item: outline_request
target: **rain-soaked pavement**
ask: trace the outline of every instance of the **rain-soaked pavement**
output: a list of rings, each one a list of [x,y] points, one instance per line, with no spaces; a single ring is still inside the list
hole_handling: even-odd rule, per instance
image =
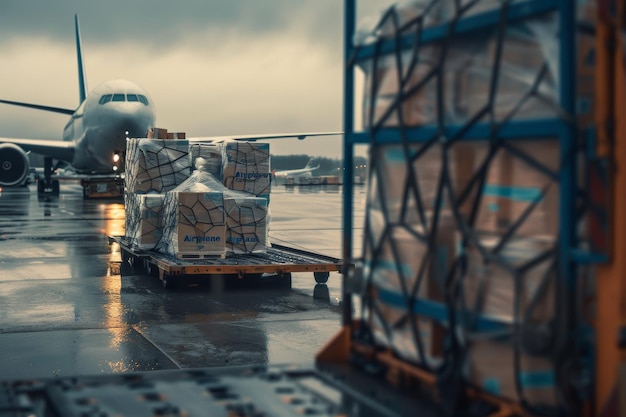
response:
[[[120,252],[116,243],[110,243],[107,236],[124,234],[124,207],[121,202],[109,200],[84,200],[78,184],[63,183],[60,197],[39,198],[34,187],[4,190],[0,194],[0,368],[1,379],[19,379],[167,369],[259,364],[281,364],[312,365],[315,354],[340,328],[341,275],[333,271],[327,284],[316,284],[311,273],[293,273],[293,288],[289,290],[270,285],[227,289],[222,293],[212,292],[209,285],[201,280],[173,290],[162,288],[158,279],[143,273],[120,276]],[[341,187],[276,187],[272,192],[270,237],[273,242],[337,257],[341,254]],[[357,207],[364,205],[364,190],[356,189]],[[358,214],[354,224],[361,224]]]

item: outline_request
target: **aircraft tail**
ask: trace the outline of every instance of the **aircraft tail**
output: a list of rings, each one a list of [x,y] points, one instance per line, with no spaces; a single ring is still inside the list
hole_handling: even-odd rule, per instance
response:
[[[82,55],[82,51],[78,19],[78,15],[75,15],[76,44],[77,48],[78,64],[79,88],[79,92],[80,104],[86,99],[86,83],[84,75],[84,69]],[[68,115],[72,115],[76,109],[70,109],[23,102],[0,99],[0,103],[5,104],[24,107],[39,110],[58,113]]]
[[[79,99],[81,104],[86,98],[87,92],[86,80],[84,68],[84,64],[82,54],[82,44],[79,25],[78,14],[75,14],[75,26],[76,46],[77,54],[79,91]]]

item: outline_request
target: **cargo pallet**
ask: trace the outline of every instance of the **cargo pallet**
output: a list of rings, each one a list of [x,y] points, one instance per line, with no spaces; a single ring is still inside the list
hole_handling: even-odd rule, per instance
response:
[[[127,272],[132,272],[137,268],[143,268],[147,273],[158,277],[165,288],[173,287],[177,281],[192,276],[206,276],[214,278],[218,276],[225,276],[235,279],[259,277],[269,278],[274,277],[281,281],[286,287],[291,287],[291,272],[312,272],[317,283],[326,283],[332,271],[344,272],[343,263],[338,259],[319,254],[275,244],[268,247],[266,253],[246,254],[235,254],[224,256],[203,257],[196,259],[180,259],[170,255],[150,250],[143,250],[134,248],[130,240],[124,236],[110,236],[109,241],[119,243],[122,260],[122,268]]]

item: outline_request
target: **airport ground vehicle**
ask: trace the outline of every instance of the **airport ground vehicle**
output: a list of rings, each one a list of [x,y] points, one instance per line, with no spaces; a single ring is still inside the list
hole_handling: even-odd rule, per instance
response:
[[[249,279],[263,276],[268,279],[274,277],[287,287],[291,288],[291,272],[312,272],[317,283],[326,283],[330,272],[336,271],[341,272],[343,268],[340,260],[322,255],[280,245],[273,245],[263,254],[234,255],[227,257],[208,257],[179,259],[169,255],[149,250],[141,250],[133,248],[128,239],[122,236],[113,236],[110,240],[119,243],[122,256],[122,267],[127,269],[142,268],[151,275],[158,276],[164,287],[169,288],[175,285],[177,281],[193,276],[201,276],[216,282],[224,277],[228,279]]]
[[[346,27],[345,139],[344,206],[344,261],[352,260],[352,145],[371,144],[373,155],[383,155],[387,145],[397,145],[408,172],[424,153],[410,145],[437,145],[447,150],[464,143],[483,142],[492,154],[467,175],[467,195],[454,193],[455,173],[447,169],[453,158],[441,157],[422,162],[441,161],[441,176],[435,176],[435,209],[430,213],[420,213],[420,222],[436,219],[425,228],[409,230],[426,253],[421,259],[436,258],[438,246],[465,248],[451,265],[441,293],[418,293],[418,287],[403,288],[397,297],[378,283],[372,272],[396,264],[396,282],[405,282],[399,264],[406,263],[390,238],[390,252],[397,262],[380,262],[382,250],[366,250],[360,275],[351,270],[344,276],[343,330],[318,354],[316,371],[276,372],[262,368],[246,368],[241,379],[224,381],[220,372],[203,370],[194,375],[217,385],[206,389],[232,399],[224,408],[236,415],[281,414],[349,415],[354,416],[385,415],[610,416],[625,415],[626,358],[625,265],[623,255],[626,239],[625,208],[626,120],[622,117],[626,102],[626,72],[624,40],[626,1],[599,2],[595,29],[589,31],[596,49],[592,76],[595,81],[593,117],[587,125],[577,116],[576,82],[581,64],[576,62],[576,9],[573,2],[545,0],[503,3],[504,7],[467,16],[456,15],[450,22],[423,29],[424,20],[414,19],[418,32],[406,31],[412,21],[398,23],[399,16],[390,11],[390,37],[356,50],[350,46],[354,31],[354,1],[347,0]],[[414,91],[403,92],[379,121],[371,120],[368,132],[355,132],[352,67],[357,60],[374,62],[386,53],[399,60],[399,52],[433,42],[456,36],[468,39],[473,32],[489,29],[497,33],[492,50],[499,58],[508,45],[500,43],[507,23],[556,12],[559,21],[557,64],[559,85],[556,96],[559,112],[530,120],[494,116],[493,95],[461,125],[448,125],[441,114],[430,127],[405,126],[399,104]],[[536,292],[556,302],[538,318],[526,313],[543,302],[532,296],[527,310],[507,321],[485,312],[462,304],[470,248],[483,265],[504,265],[519,291],[527,272],[546,262],[550,265],[543,271],[555,288]],[[465,207],[472,185],[523,203],[513,221],[486,223],[499,239],[492,247],[477,239],[480,198]],[[548,248],[528,255],[527,245],[516,255],[501,256],[501,251],[523,229],[532,237],[539,234],[524,228],[552,185],[557,204],[544,209],[558,216],[539,221],[541,233],[555,226],[555,237]],[[516,154],[502,164],[503,170],[521,160],[528,169],[525,176],[507,177],[515,186],[539,170],[543,182],[539,194],[524,189],[485,187],[485,175],[499,145]],[[369,246],[375,248],[399,225],[407,231],[406,208],[420,207],[414,173],[405,175],[413,204],[384,205],[385,199],[373,199],[386,219],[401,218],[382,233],[370,228],[366,233]],[[240,395],[257,380],[286,382],[285,386],[274,386],[274,392],[287,394],[279,404],[301,404],[301,410],[278,410],[262,402],[268,397]],[[501,348],[511,353],[509,361],[498,362],[497,370],[512,376],[508,394],[502,396],[502,377],[492,373],[481,383],[480,373],[463,373],[489,362]],[[458,231],[451,245],[439,245],[438,220],[449,209]],[[432,347],[414,325],[418,318],[427,318],[444,336],[442,346]],[[542,160],[550,148],[544,141],[538,156],[521,150],[525,144],[536,144],[548,137],[558,148],[556,164],[548,168]],[[535,398],[525,398],[523,390],[551,389],[552,406],[535,406]],[[382,337],[406,327],[409,322],[408,353]],[[488,213],[504,209],[503,219],[515,212],[513,203],[490,200],[486,206]],[[523,362],[544,359],[548,373],[524,373]],[[472,344],[490,340],[497,348],[488,349],[482,358],[472,357]],[[297,388],[322,396],[316,402],[322,409],[307,408],[313,401],[287,385],[293,381]],[[384,319],[384,303],[399,310],[396,320]],[[431,79],[441,79],[441,64],[427,70]],[[521,301],[516,295],[506,307],[518,312]],[[362,311],[353,313],[352,299],[359,296]],[[522,265],[512,265],[506,258],[519,257],[527,257]],[[384,124],[393,113],[401,121],[392,127]],[[533,80],[528,97],[536,92],[542,78]],[[379,172],[374,169],[370,183],[381,184]],[[72,396],[74,381],[62,381]],[[428,360],[439,353],[443,353],[439,363]],[[104,386],[104,377],[91,386]],[[546,74],[546,66],[539,64],[540,74]],[[386,189],[373,187],[379,196]],[[443,98],[439,84],[438,102]],[[296,383],[294,375],[305,378]]]
[[[124,194],[124,180],[119,176],[95,176],[82,179],[80,183],[83,188],[83,198],[123,198]]]

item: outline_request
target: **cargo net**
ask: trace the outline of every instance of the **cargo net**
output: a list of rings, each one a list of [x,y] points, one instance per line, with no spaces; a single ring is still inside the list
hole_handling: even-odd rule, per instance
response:
[[[134,138],[127,140],[125,167],[125,178],[127,191],[141,194],[148,193],[164,193],[175,188],[191,175],[191,166],[188,140],[162,140],[156,139]]]
[[[536,137],[518,141],[504,138],[513,121],[556,118],[581,128],[591,113],[565,114],[558,104],[558,16],[553,14],[509,24],[506,13],[519,2],[483,1],[429,1],[387,10],[373,32],[373,51],[381,51],[383,44],[398,46],[359,64],[366,76],[363,109],[363,126],[371,133],[370,166],[363,250],[363,284],[360,294],[360,329],[354,338],[437,374],[443,404],[459,407],[461,386],[471,386],[513,401],[538,414],[554,414],[563,411],[579,413],[575,374],[580,368],[571,334],[584,318],[584,287],[568,288],[558,279],[560,172],[564,163],[558,138]],[[452,35],[459,20],[480,13],[495,13],[500,23],[479,35]],[[586,191],[584,173],[577,181],[576,206],[579,221],[592,205]],[[423,28],[446,23],[447,36],[435,43],[421,44]],[[380,145],[373,140],[379,129],[393,127],[402,139],[398,145]],[[580,57],[585,57],[594,40],[580,33],[577,40]],[[578,138],[568,162],[579,158],[587,143]],[[586,84],[579,92],[579,104],[594,92]],[[433,132],[421,142],[410,139],[413,132]],[[399,48],[406,38],[414,40],[412,51]],[[469,134],[483,128],[485,137],[469,139]],[[586,241],[581,220],[578,241]],[[586,62],[578,63],[582,80]]]
[[[187,256],[221,256],[225,254],[226,228],[225,222],[223,197],[222,193],[197,192],[170,192],[165,195],[163,214],[163,237],[159,244],[158,250],[180,258]]]
[[[268,213],[267,200],[260,198],[250,198],[246,199],[225,199],[225,212],[227,228],[227,246],[229,251],[236,254],[261,253],[265,253],[268,245],[268,229],[267,225],[268,217]]]
[[[268,196],[271,190],[270,159],[269,143],[252,143],[234,141],[226,144],[226,156],[223,179],[225,186],[232,190],[241,191],[253,194],[259,196],[263,195]]]

